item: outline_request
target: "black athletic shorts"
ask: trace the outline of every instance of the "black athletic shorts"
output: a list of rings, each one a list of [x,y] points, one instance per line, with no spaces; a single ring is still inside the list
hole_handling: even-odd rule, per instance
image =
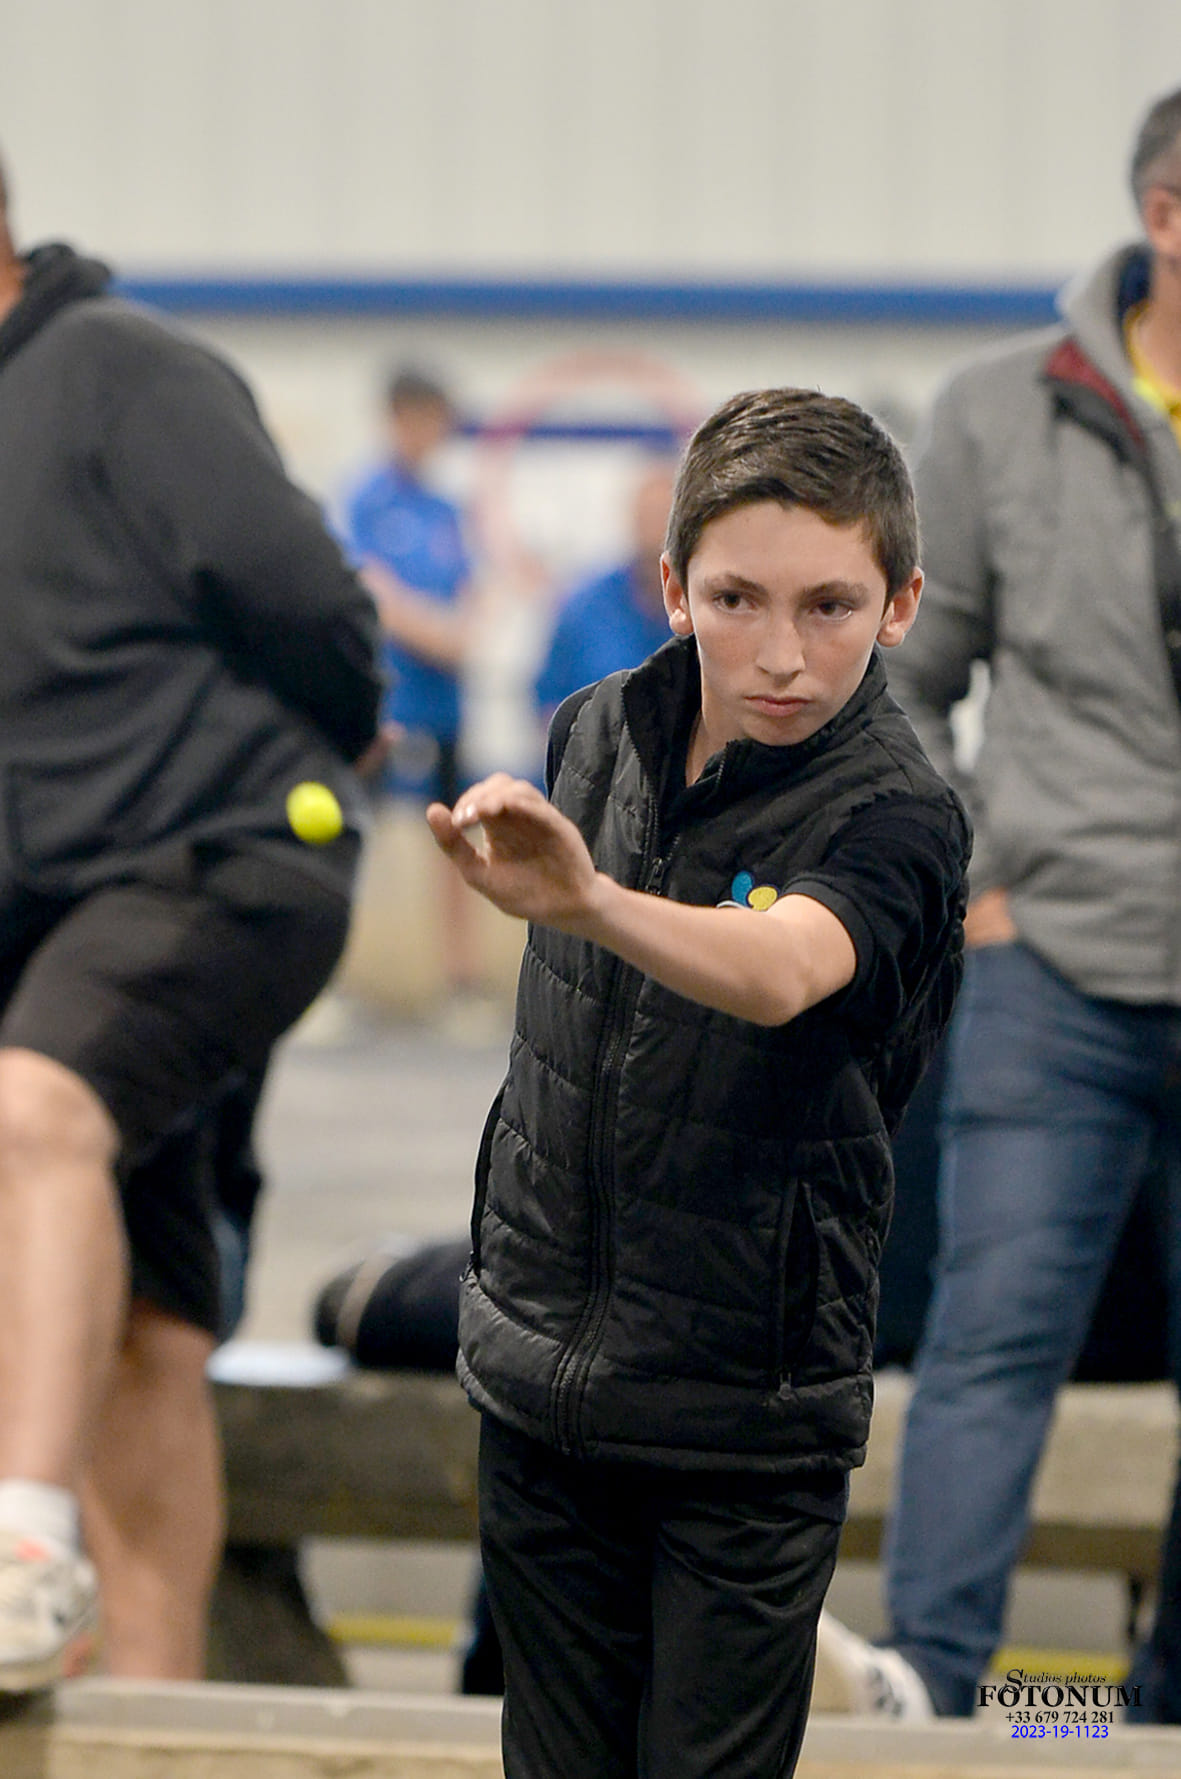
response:
[[[256,1177],[250,1152],[250,1125],[272,1046],[322,989],[342,951],[349,916],[346,897],[276,856],[183,846],[153,871],[151,881],[116,883],[71,902],[18,891],[0,909],[0,1047],[23,1047],[49,1056],[86,1080],[110,1112],[123,1138],[117,1168],[132,1260],[132,1293],[215,1334],[221,1329],[217,1218],[225,1208],[242,1220],[241,1180]]]

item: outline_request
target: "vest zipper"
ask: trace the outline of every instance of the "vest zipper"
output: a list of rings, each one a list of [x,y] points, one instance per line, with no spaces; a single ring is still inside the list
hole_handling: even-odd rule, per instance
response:
[[[608,993],[613,1006],[597,1048],[587,1144],[590,1205],[590,1260],[587,1297],[579,1324],[555,1375],[553,1423],[559,1449],[572,1456],[583,1453],[578,1428],[579,1410],[608,1306],[612,1279],[611,1254],[614,1207],[614,1115],[622,1071],[622,1058],[643,979],[642,974],[615,958]],[[656,834],[656,815],[653,809],[648,817],[637,881],[646,890],[663,875],[666,860],[650,857]]]

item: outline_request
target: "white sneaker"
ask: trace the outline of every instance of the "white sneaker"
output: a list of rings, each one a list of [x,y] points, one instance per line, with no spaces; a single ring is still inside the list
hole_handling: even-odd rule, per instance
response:
[[[90,1662],[96,1639],[98,1589],[94,1566],[85,1558],[70,1553],[56,1554],[36,1538],[0,1529],[0,1692],[32,1692],[80,1674]]]
[[[822,1611],[818,1628],[815,1675],[811,1705],[813,1711],[889,1717],[895,1721],[917,1722],[931,1719],[936,1715],[928,1690],[917,1672],[897,1650],[877,1647],[844,1626],[827,1611]]]

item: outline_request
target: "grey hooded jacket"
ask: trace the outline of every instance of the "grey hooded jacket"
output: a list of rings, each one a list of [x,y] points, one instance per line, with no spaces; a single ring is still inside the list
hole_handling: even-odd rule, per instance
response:
[[[1124,248],[1063,294],[1063,324],[981,357],[953,377],[937,400],[916,468],[927,580],[918,622],[889,668],[891,690],[907,710],[936,766],[957,785],[971,809],[975,830],[972,893],[1004,885],[1021,939],[1084,993],[1131,1003],[1181,1002],[1181,706],[1170,675],[1155,580],[1151,506],[1144,477],[1103,438],[1062,410],[1047,364],[1066,344],[1081,372],[1114,399],[1146,448],[1166,513],[1181,528],[1181,455],[1167,418],[1136,392],[1122,337],[1122,315],[1146,293],[1148,260],[1143,248]],[[991,669],[982,745],[970,775],[954,767],[950,712],[966,693],[976,659]]]

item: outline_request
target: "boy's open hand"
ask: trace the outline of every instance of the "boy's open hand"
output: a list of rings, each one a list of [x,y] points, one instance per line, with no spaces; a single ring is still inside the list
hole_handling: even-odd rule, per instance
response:
[[[587,847],[574,824],[557,811],[533,785],[498,772],[465,792],[451,811],[443,803],[432,803],[425,812],[435,840],[470,885],[505,913],[575,933],[593,913],[598,877]],[[479,824],[483,831],[475,845],[465,831]]]
[[[823,904],[801,893],[783,895],[768,911],[684,904],[649,891],[630,890],[596,869],[579,830],[530,784],[499,773],[465,791],[452,811],[440,803],[430,804],[426,816],[437,843],[453,860],[465,880],[505,912],[601,945],[677,994],[727,1014],[763,1025],[781,1025],[853,981],[858,959],[854,943],[839,918]],[[468,835],[478,824],[483,832],[474,845]]]

